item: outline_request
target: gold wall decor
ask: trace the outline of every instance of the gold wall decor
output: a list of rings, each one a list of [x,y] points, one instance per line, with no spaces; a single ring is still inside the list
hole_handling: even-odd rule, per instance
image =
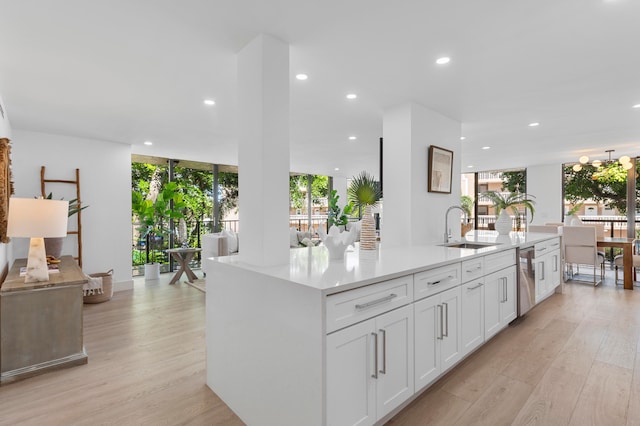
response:
[[[11,175],[10,140],[6,138],[0,138],[0,242],[7,243],[11,240],[7,236],[7,226],[9,199],[14,193],[14,189]]]

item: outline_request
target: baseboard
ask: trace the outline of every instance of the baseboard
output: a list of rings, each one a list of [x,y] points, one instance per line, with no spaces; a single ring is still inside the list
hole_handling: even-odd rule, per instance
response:
[[[124,281],[114,282],[114,292],[130,290],[133,290],[134,282],[133,280],[128,280]]]

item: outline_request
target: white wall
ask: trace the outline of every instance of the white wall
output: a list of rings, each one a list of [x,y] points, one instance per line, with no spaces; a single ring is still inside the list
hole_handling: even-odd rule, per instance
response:
[[[132,250],[131,219],[131,156],[130,145],[25,131],[14,129],[12,143],[12,168],[16,197],[29,198],[40,195],[40,166],[46,166],[46,179],[75,179],[75,168],[80,169],[81,194],[83,205],[90,206],[82,212],[83,254],[83,269],[86,273],[105,272],[113,268],[115,289],[120,290],[132,288],[131,259]],[[54,198],[63,198],[67,200],[75,198],[75,185],[50,183],[45,190],[53,193]],[[26,257],[29,242],[25,239],[13,239],[13,253],[9,255],[10,259]],[[77,245],[75,236],[68,236],[62,254],[75,254]],[[71,216],[69,229],[75,229],[75,217]]]
[[[461,128],[460,123],[415,103],[409,103],[385,111],[383,123],[384,213],[381,238],[383,245],[405,245],[443,242],[445,223],[445,212],[450,205],[460,205],[460,169],[461,149],[460,136]],[[428,193],[428,149],[432,145],[454,151],[451,194]],[[450,212],[450,224],[459,223],[460,211]],[[460,226],[451,226],[453,236],[459,238],[460,234]]]
[[[527,190],[528,194],[535,196],[535,212],[532,224],[543,224],[547,222],[562,222],[564,213],[563,210],[562,187],[562,164],[550,164],[548,165],[539,165],[527,167]]]

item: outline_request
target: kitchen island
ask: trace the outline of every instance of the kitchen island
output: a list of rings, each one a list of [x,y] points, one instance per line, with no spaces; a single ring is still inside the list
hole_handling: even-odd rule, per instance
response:
[[[374,258],[360,256],[358,250],[347,251],[343,260],[332,261],[325,247],[291,249],[289,264],[271,267],[257,267],[243,263],[241,255],[205,260],[208,264],[206,303],[207,384],[245,423],[253,425],[301,425],[382,424],[449,370],[517,317],[517,248],[560,243],[556,235],[512,233],[510,237],[498,237],[493,232],[478,232],[466,240],[480,243],[474,248],[454,248],[436,244],[420,246],[386,248],[382,244]]]

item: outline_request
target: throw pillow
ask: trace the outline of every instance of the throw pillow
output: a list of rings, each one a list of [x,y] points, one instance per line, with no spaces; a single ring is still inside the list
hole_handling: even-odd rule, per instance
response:
[[[298,237],[298,232],[296,228],[295,227],[291,227],[290,230],[290,247],[293,248],[298,247],[298,242],[299,244]]]
[[[229,253],[234,253],[238,252],[238,240],[237,235],[234,231],[230,230],[224,230],[220,233],[227,238],[227,245]]]

